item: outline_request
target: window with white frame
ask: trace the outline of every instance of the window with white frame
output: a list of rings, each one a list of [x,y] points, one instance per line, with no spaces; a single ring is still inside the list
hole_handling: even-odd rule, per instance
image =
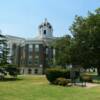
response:
[[[39,44],[36,44],[35,47],[35,52],[39,52]]]
[[[32,59],[29,59],[28,62],[28,64],[32,64]]]
[[[33,45],[31,44],[29,44],[29,55],[32,55],[33,49]]]
[[[39,64],[39,55],[35,55],[34,60],[34,62],[36,65]]]
[[[32,52],[33,48],[33,45],[31,43],[29,46],[29,52]]]
[[[29,55],[29,59],[32,59],[32,55]]]

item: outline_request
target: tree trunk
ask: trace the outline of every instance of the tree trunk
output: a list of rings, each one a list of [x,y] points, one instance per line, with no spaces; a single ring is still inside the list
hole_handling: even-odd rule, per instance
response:
[[[97,75],[100,76],[100,67],[97,67]]]

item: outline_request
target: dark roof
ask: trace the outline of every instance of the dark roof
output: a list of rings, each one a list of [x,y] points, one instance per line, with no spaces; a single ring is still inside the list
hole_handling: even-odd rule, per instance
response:
[[[52,28],[51,24],[48,22],[46,21],[39,25],[39,28],[41,28],[45,26],[50,27],[48,28]]]

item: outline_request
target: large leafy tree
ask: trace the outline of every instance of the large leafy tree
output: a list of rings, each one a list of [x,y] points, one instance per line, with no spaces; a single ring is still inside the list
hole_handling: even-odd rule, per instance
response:
[[[61,37],[56,40],[53,44],[54,48],[56,49],[56,53],[55,57],[56,61],[56,64],[59,65],[63,66],[63,67],[67,65],[65,64],[70,64],[70,50],[71,38],[68,34],[67,36]]]
[[[77,16],[76,15],[75,20],[70,28],[71,32],[73,36],[74,43],[72,44],[71,53],[72,56],[71,57],[72,63],[75,63],[86,68],[89,67],[96,67],[98,70],[98,75],[100,75],[100,8],[96,9],[94,13],[89,12],[87,17]]]

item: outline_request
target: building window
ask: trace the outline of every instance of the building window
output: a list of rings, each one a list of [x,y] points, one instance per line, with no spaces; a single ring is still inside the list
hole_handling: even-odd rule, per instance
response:
[[[46,35],[46,30],[44,30],[44,34]]]
[[[38,74],[38,69],[36,69],[34,70],[35,74]]]
[[[29,56],[32,56],[32,51],[30,51],[29,54]]]
[[[29,59],[28,62],[28,64],[32,64],[32,59]]]
[[[32,49],[33,47],[32,43],[31,45],[30,43],[29,48]]]
[[[51,29],[51,26],[48,27]]]
[[[38,65],[39,63],[39,56],[37,54],[34,59],[34,64]]]
[[[31,43],[29,46],[29,52],[32,52],[33,50],[33,45]]]
[[[23,53],[22,54],[24,59],[25,57],[25,48],[23,48]]]
[[[37,65],[39,64],[39,44],[36,44],[35,47],[35,55],[34,60],[34,64]]]
[[[35,46],[35,52],[39,52],[39,45],[37,43]]]
[[[28,74],[32,74],[32,69],[28,69]]]
[[[39,56],[37,55],[36,54],[35,59],[39,59]]]
[[[49,50],[50,49],[46,48],[46,54],[48,54]]]
[[[29,59],[32,59],[32,55],[29,55]]]
[[[46,26],[46,23],[44,23],[44,26]]]

